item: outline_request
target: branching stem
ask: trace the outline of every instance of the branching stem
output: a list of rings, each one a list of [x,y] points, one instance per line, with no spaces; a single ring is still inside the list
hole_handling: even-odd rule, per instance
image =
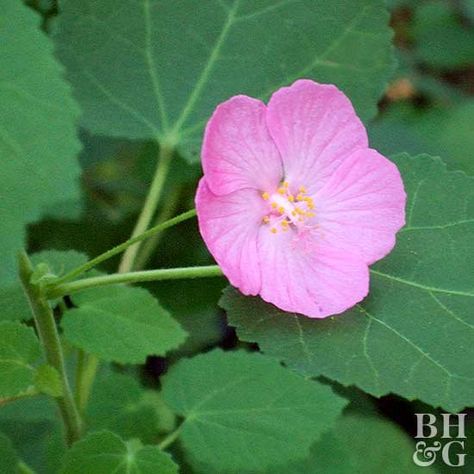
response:
[[[59,407],[65,430],[66,443],[70,445],[79,439],[81,435],[82,423],[80,416],[74,401],[65,368],[63,352],[52,310],[40,286],[31,283],[31,278],[33,271],[33,267],[26,253],[22,252],[19,257],[19,262],[20,276],[25,293],[29,301],[34,318],[35,324],[40,338],[47,362],[59,373],[62,389],[62,396],[55,398]]]
[[[195,209],[192,209],[153,227],[139,235],[135,236],[100,255],[80,266],[58,279],[54,281],[54,286],[58,286],[77,277],[106,260],[122,252],[134,244],[144,240],[166,229],[195,216],[196,212]]]

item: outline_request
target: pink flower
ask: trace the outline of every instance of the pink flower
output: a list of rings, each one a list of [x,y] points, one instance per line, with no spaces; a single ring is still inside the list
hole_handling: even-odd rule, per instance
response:
[[[233,97],[217,107],[206,128],[202,152],[204,175],[199,184],[196,200],[200,231],[208,248],[230,282],[245,295],[256,295],[284,310],[318,318],[340,313],[362,300],[368,294],[369,278],[368,266],[388,254],[394,246],[396,233],[404,224],[405,194],[402,181],[396,166],[376,151],[369,148],[366,131],[347,97],[333,85],[318,84],[309,80],[298,80],[292,86],[282,88],[273,94],[267,106],[260,101],[243,95]]]

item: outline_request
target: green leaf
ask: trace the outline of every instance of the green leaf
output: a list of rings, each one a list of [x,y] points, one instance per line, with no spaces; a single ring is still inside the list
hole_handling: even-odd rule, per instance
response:
[[[39,391],[45,394],[49,395],[53,397],[60,397],[63,393],[63,388],[61,380],[58,372],[51,366],[47,365],[43,365],[38,367],[35,374],[34,384]]]
[[[371,290],[364,302],[340,316],[318,320],[284,312],[256,297],[244,297],[233,289],[227,290],[220,303],[226,309],[230,324],[236,326],[240,340],[257,342],[264,353],[274,356],[306,375],[324,375],[345,385],[354,384],[371,394],[379,396],[392,392],[410,399],[416,398],[454,412],[474,404],[474,314],[472,307],[474,300],[473,278],[474,258],[474,179],[460,172],[447,172],[441,160],[424,155],[413,158],[400,154],[394,160],[401,171],[409,198],[407,206],[407,226],[398,234],[396,250],[371,268]]]
[[[39,219],[46,209],[54,206],[65,200],[80,198],[78,180],[80,169],[75,157],[81,147],[76,135],[75,122],[80,112],[70,95],[70,88],[62,77],[62,70],[54,58],[52,43],[39,29],[40,17],[17,0],[4,0],[0,17],[0,35],[3,39],[0,43],[0,93],[2,97],[0,108],[0,158],[3,166],[0,176],[2,226],[0,232],[1,281],[13,281],[16,265],[16,253],[25,243],[25,225]]]
[[[64,440],[64,429],[58,413],[57,405],[53,398],[37,396],[36,397],[26,398],[2,405],[0,409],[0,431],[8,436],[16,450],[20,459],[24,460],[36,474],[46,474],[57,473],[66,447]],[[0,473],[2,467],[0,461]]]
[[[16,322],[5,321],[0,323],[0,397],[14,397],[24,392],[34,383],[35,371],[33,364],[38,360],[41,355],[41,350],[39,342],[33,330]]]
[[[307,456],[311,445],[319,438],[322,432],[330,428],[346,403],[344,399],[333,393],[330,388],[317,382],[306,380],[294,372],[282,367],[276,360],[261,355],[242,352],[225,352],[215,350],[209,353],[178,362],[163,378],[163,397],[173,409],[185,418],[180,436],[183,446],[194,462],[203,465],[208,465],[220,472],[252,470],[260,470]]]
[[[144,442],[152,443],[156,441],[157,436],[163,428],[163,420],[167,430],[172,430],[174,426],[174,418],[168,419],[172,414],[164,412],[164,403],[150,395],[155,392],[147,391],[141,387],[135,379],[127,375],[115,373],[109,373],[98,379],[94,385],[94,390],[87,408],[86,416],[88,423],[89,429],[96,431],[106,429],[112,431],[126,439],[137,438]]]
[[[56,406],[54,400],[48,397],[33,397],[19,400],[14,403],[9,403],[1,407],[0,412],[0,425],[7,421],[23,422],[26,424],[31,424],[44,421],[52,421],[57,420]]]
[[[449,107],[435,107],[420,111],[407,104],[394,104],[369,128],[370,141],[372,146],[385,154],[392,155],[402,150],[414,154],[425,152],[434,155],[442,156],[450,169],[459,169],[474,177],[474,155],[465,151],[474,149],[474,135],[472,131],[472,124],[474,120],[474,101],[464,99],[457,105]]]
[[[74,444],[72,448],[67,452],[61,474],[139,474],[178,474],[178,467],[172,460],[170,456],[154,446],[141,446],[134,442],[125,443],[120,437],[109,431],[103,431],[91,434]]]
[[[76,95],[84,110],[82,124],[94,133],[138,139],[157,139],[177,147],[188,159],[197,159],[204,125],[217,104],[235,94],[244,94],[267,99],[273,91],[302,77],[312,78],[320,82],[335,83],[349,95],[362,118],[367,119],[375,115],[377,102],[392,71],[391,31],[388,27],[388,14],[381,0],[348,0],[335,3],[324,0],[301,0],[276,2],[269,0],[203,0],[197,3],[193,0],[163,1],[145,0],[138,5],[133,1],[122,2],[119,9],[113,0],[97,2],[81,2],[62,0],[60,4],[61,13],[57,22],[56,41],[60,57],[66,67]]]
[[[394,424],[381,418],[356,414],[349,414],[339,419],[333,430],[324,434],[321,440],[312,447],[310,456],[302,462],[290,465],[281,470],[272,471],[272,474],[305,474],[310,473],[341,474],[362,473],[407,474],[424,472],[428,474],[436,472],[430,467],[422,469],[413,463],[412,458],[415,447],[413,441]]]
[[[163,356],[169,351],[178,347],[186,339],[186,333],[176,321],[159,305],[157,300],[146,290],[138,287],[117,286],[98,290],[85,291],[74,297],[73,301],[78,307],[67,311],[62,320],[62,327],[64,331],[64,337],[72,344],[104,360],[122,363],[143,363],[148,355],[156,355]]]
[[[412,33],[415,40],[415,53],[419,59],[431,66],[445,69],[471,66],[474,55],[474,33],[471,28],[462,24],[457,13],[449,2],[439,0],[418,4],[414,15]]]
[[[60,419],[58,419],[57,408],[55,405],[53,411],[55,421],[23,420],[20,413],[19,418],[13,418],[0,421],[0,430],[6,434],[11,441],[20,459],[24,459],[31,468],[35,474],[46,474],[57,473],[61,464],[61,460],[65,451],[63,429]],[[40,399],[33,399],[29,400],[25,399],[17,402],[6,405],[0,410],[0,413],[14,405],[23,406],[25,402]],[[15,471],[15,474],[26,473],[25,471]],[[0,462],[0,472],[2,472]]]
[[[4,435],[0,432],[0,459],[1,463],[0,468],[0,472],[3,474],[17,474],[18,472],[17,468],[18,462],[18,458],[10,440]]]
[[[358,471],[354,471],[353,464],[348,451],[345,446],[341,446],[341,444],[334,434],[335,429],[323,434],[321,438],[316,444],[312,446],[309,457],[301,461],[294,462],[281,468],[268,470],[266,474],[306,474],[310,473],[331,474],[352,474]],[[360,471],[362,473],[369,473],[377,471]]]
[[[338,421],[332,433],[336,440],[337,444],[343,448],[353,467],[351,472],[370,473],[382,472],[386,474],[408,474],[424,472],[433,474],[437,471],[431,467],[421,468],[415,465],[412,458],[415,448],[415,444],[398,426],[387,420],[380,418],[351,414],[343,417]],[[332,471],[324,471],[330,474]]]
[[[0,300],[2,304],[0,311],[0,321],[7,320],[27,320],[32,318],[32,314],[27,300],[23,290],[19,281],[17,282],[12,282],[0,288]]]
[[[153,293],[157,295],[160,301],[171,313],[187,332],[189,336],[185,343],[179,348],[176,355],[190,355],[206,348],[215,345],[223,338],[225,325],[220,308],[218,307],[217,302],[223,289],[226,284],[224,278],[207,279],[205,286],[201,280],[184,280],[164,281],[153,287]],[[178,296],[185,294],[185,298]]]

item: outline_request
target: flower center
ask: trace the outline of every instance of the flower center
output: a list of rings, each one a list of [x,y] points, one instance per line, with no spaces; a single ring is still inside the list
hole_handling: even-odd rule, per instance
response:
[[[300,186],[296,195],[292,194],[290,184],[285,180],[280,186],[275,193],[271,194],[267,192],[262,193],[262,198],[269,203],[269,213],[263,217],[263,223],[269,225],[271,233],[277,233],[279,229],[283,231],[287,231],[291,228],[299,229],[305,226],[305,222],[309,218],[315,217],[315,206],[312,198],[307,195],[307,191],[304,186]]]

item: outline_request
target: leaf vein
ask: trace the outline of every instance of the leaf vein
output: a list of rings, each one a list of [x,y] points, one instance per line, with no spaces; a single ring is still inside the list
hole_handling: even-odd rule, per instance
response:
[[[173,128],[173,133],[178,134],[182,126],[187,119],[192,110],[209,78],[212,69],[219,57],[220,52],[235,19],[235,14],[238,8],[239,0],[235,0],[232,8],[228,10],[228,15],[220,34],[202,71],[200,76],[183,109],[180,115],[176,121]]]
[[[370,272],[375,275],[380,276],[404,284],[428,291],[450,294],[454,295],[470,297],[474,297],[474,291],[473,293],[465,291],[453,290],[443,288],[435,287],[428,286],[423,284],[397,277],[381,272],[371,269]]]
[[[143,3],[145,26],[145,54],[148,70],[154,93],[164,129],[166,130],[168,126],[168,118],[165,110],[163,97],[161,92],[161,88],[157,72],[155,61],[152,52],[152,44],[151,39],[152,33],[152,29],[150,11],[150,5],[149,0],[144,0]]]

